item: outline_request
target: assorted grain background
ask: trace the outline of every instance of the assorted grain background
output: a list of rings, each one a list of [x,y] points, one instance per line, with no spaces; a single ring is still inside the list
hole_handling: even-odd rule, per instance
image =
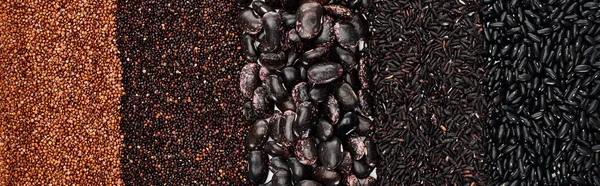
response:
[[[54,1],[28,0],[0,2],[0,185],[165,185],[246,185],[246,152],[243,146],[248,127],[242,118],[242,99],[238,89],[242,61],[237,17],[241,8],[235,1],[174,1],[110,0]],[[375,16],[371,17],[373,39],[371,50],[377,126],[376,138],[382,158],[377,174],[382,184],[480,185],[527,182],[534,184],[600,184],[600,116],[598,112],[600,86],[599,55],[600,14],[598,1],[562,0],[540,1],[536,0],[520,1],[424,0],[420,1],[385,0],[376,2]]]

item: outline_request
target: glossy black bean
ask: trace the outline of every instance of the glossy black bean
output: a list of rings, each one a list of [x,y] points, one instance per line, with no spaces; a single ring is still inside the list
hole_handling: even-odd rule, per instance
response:
[[[297,136],[301,138],[305,138],[308,137],[311,132],[311,128],[316,120],[315,115],[316,117],[316,110],[313,102],[307,101],[305,101],[300,104],[297,109],[297,115],[294,128],[294,132]]]
[[[321,183],[325,184],[327,186],[332,186],[337,185],[341,183],[341,175],[338,173],[334,171],[327,170],[326,168],[322,166],[319,166],[314,169],[313,177],[315,179]]]
[[[261,53],[259,56],[259,64],[264,67],[265,67],[270,70],[275,70],[283,68],[286,64],[286,57],[284,52],[282,51],[277,51],[279,52],[269,53]]]
[[[304,179],[309,178],[312,173],[311,168],[311,167],[304,165],[296,158],[293,157],[288,159],[288,163],[289,163],[292,181],[294,183],[298,182]]]
[[[333,136],[333,132],[334,130],[333,125],[326,120],[322,118],[320,118],[317,122],[316,126],[315,127],[315,136],[318,140],[322,141],[326,141],[327,140],[332,136]]]
[[[268,154],[274,157],[279,157],[288,158],[290,154],[289,153],[288,149],[279,144],[275,141],[267,141],[264,147],[264,151]]]
[[[254,150],[256,151],[250,151],[248,157],[247,161],[248,163],[248,169],[247,176],[251,184],[252,183],[257,184],[264,183],[267,178],[268,174],[268,156],[264,152],[259,150]]]
[[[273,12],[276,10],[270,6],[270,5],[263,1],[253,1],[252,4],[252,8],[257,15],[262,16],[268,12]]]
[[[307,72],[307,76],[308,80],[309,83],[318,84],[324,84],[329,83],[335,80],[341,76],[343,75],[343,69],[341,65],[337,63],[331,62],[327,62],[323,63],[318,63],[311,66],[310,67]]]
[[[353,53],[339,46],[336,46],[334,50],[335,50],[335,54],[334,56],[339,63],[342,64],[343,68],[345,71],[349,71],[356,68],[357,61],[356,54]]]
[[[258,56],[255,46],[255,40],[253,36],[248,34],[243,34],[241,39],[242,45],[242,50],[244,53],[244,57],[246,61],[251,62],[255,62]]]
[[[352,168],[352,172],[357,178],[362,179],[368,177],[371,171],[371,169],[364,161],[360,160],[355,160],[353,163]]]
[[[320,164],[328,170],[333,170],[342,162],[343,158],[342,143],[340,139],[336,137],[331,137],[329,140],[323,141],[319,144],[318,148],[319,160]]]
[[[374,167],[378,164],[380,159],[379,154],[377,148],[377,144],[373,141],[370,139],[366,139],[365,142],[364,141],[366,147],[365,162],[368,166],[373,167]]]
[[[322,184],[316,181],[310,180],[302,180],[300,181],[295,185],[300,186],[323,186]]]
[[[288,52],[286,54],[287,59],[286,66],[287,67],[292,67],[296,65],[296,62],[300,55],[300,54],[296,52],[293,50],[288,50]]]
[[[272,182],[273,186],[292,186],[291,175],[289,171],[287,170],[280,170],[273,173]]]
[[[345,139],[347,135],[351,133],[353,131],[358,127],[359,120],[357,114],[354,112],[346,112],[340,121],[336,126],[335,133],[335,135],[343,139]]]
[[[281,157],[274,157],[270,159],[269,164],[269,168],[272,172],[276,172],[281,170],[285,171],[289,171],[290,168],[288,162],[287,158]]]
[[[343,84],[337,86],[336,91],[335,89],[334,94],[339,104],[342,108],[344,110],[351,111],[355,109],[358,105],[358,99],[352,88],[349,84],[345,83],[341,83]]]
[[[356,29],[352,24],[343,22],[337,22],[334,26],[334,30],[335,36],[338,42],[342,47],[351,51],[355,51],[356,50],[358,46],[358,42],[360,38],[359,34]]]
[[[281,50],[281,46],[283,35],[283,19],[280,13],[274,12],[266,12],[263,17],[263,24],[264,24],[263,28],[265,33],[265,37],[261,44],[261,48],[262,52],[275,52]],[[259,1],[254,1],[257,2]]]
[[[327,84],[315,84],[310,88],[309,95],[312,101],[318,104],[319,103],[326,101],[329,96],[331,92],[331,85]]]
[[[239,18],[241,27],[246,33],[254,35],[258,34],[262,29],[263,25],[261,17],[256,14],[250,9],[244,9],[240,14]]]
[[[278,76],[273,74],[274,75],[269,75],[265,81],[266,88],[270,99],[278,103],[285,101],[288,97],[289,96],[286,89],[285,89],[282,78]]]
[[[296,110],[296,104],[294,102],[293,98],[290,96],[287,97],[287,98],[280,102],[278,102],[275,104],[277,108],[281,111],[285,111],[289,110],[294,111]]]
[[[305,52],[299,57],[298,62],[305,66],[310,66],[317,63],[323,62],[323,58],[324,58],[328,50],[329,49],[325,46],[322,46],[309,50]]]
[[[316,163],[318,159],[317,146],[316,141],[313,137],[310,137],[306,138],[302,138],[297,141],[294,151],[297,158],[298,158],[299,162],[305,165],[312,165]]]
[[[321,31],[322,27],[323,7],[319,3],[315,2],[308,2],[301,4],[297,12],[297,16],[296,29],[301,37],[305,39],[311,39],[319,35]]]
[[[352,88],[356,90],[360,90],[361,88],[361,84],[358,78],[356,70],[352,70],[354,71],[346,71],[343,78],[344,80],[344,82],[348,83]]]
[[[292,67],[286,67],[281,70],[281,77],[285,86],[286,90],[292,90],[297,83],[299,83],[300,79],[300,74],[298,70],[296,68]]]

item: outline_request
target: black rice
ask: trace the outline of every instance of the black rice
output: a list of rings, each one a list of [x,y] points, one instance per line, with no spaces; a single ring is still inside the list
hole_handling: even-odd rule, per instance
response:
[[[374,60],[371,67],[374,73],[374,85],[378,125],[376,138],[383,160],[377,170],[377,174],[385,185],[400,184],[406,185],[413,184],[436,185],[452,184],[463,185],[486,185],[486,155],[483,130],[487,117],[487,104],[484,98],[483,85],[484,65],[483,56],[483,35],[478,12],[480,8],[479,1],[464,0],[450,1],[435,0],[415,1],[395,1],[385,0],[377,2],[373,24],[374,39],[372,52]],[[504,27],[505,23],[496,23],[494,27]]]
[[[600,33],[600,15],[597,1],[554,0],[546,1],[535,0],[517,1],[493,1],[485,1],[483,12],[486,58],[486,98],[490,103],[491,120],[486,129],[487,133],[488,149],[492,159],[489,166],[490,184],[517,185],[600,185],[600,154],[597,149],[600,142],[600,124],[598,108],[600,80],[600,73],[597,62],[599,52],[596,38]],[[504,52],[505,47],[513,52]]]

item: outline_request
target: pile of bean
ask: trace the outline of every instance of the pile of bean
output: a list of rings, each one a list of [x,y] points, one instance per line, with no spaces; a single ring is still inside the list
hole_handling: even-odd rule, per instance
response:
[[[247,136],[245,146],[248,153],[248,172],[247,179],[254,184],[279,185],[336,185],[340,184],[355,185],[374,185],[377,179],[370,176],[379,160],[376,145],[369,137],[373,133],[374,125],[370,115],[372,111],[369,91],[370,79],[362,44],[368,34],[368,23],[363,14],[372,2],[368,1],[352,0],[342,2],[281,0],[277,1],[239,1],[244,6],[250,5],[240,13],[240,23],[244,32],[241,40],[246,63],[240,74],[240,88],[244,96],[251,100],[243,106],[244,116],[252,126]],[[266,183],[269,171],[273,174],[270,182]]]
[[[373,26],[373,64],[376,110],[378,128],[375,138],[380,148],[382,160],[377,172],[381,182],[386,185],[485,185],[487,177],[486,172],[487,160],[483,129],[487,119],[487,104],[485,104],[483,82],[484,78],[483,41],[479,12],[481,4],[475,0],[426,0],[420,1],[382,0],[376,2]]]
[[[492,116],[490,126],[486,127],[490,137],[489,150],[492,161],[490,168],[492,184],[529,185],[600,185],[600,114],[598,108],[600,101],[600,50],[600,5],[597,1],[565,0],[484,0],[483,15],[488,67],[486,76],[487,98],[491,106]]]

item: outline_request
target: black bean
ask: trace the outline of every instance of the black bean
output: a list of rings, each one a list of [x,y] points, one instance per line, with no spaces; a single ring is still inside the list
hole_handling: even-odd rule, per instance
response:
[[[312,171],[311,170],[309,166],[303,165],[297,158],[291,157],[293,158],[289,158],[288,161],[290,167],[292,182],[297,184],[301,184],[300,183],[296,183],[301,181],[302,180],[308,178],[311,174]]]
[[[337,63],[331,62],[327,62],[323,63],[318,63],[313,65],[308,69],[307,74],[308,81],[309,83],[320,84],[324,84],[329,83],[335,80],[341,76],[342,76],[344,71],[343,70],[341,65]]]
[[[297,12],[297,16],[296,29],[301,37],[305,39],[311,39],[319,35],[321,31],[322,27],[323,7],[319,3],[313,2],[308,2],[301,4]]]
[[[262,52],[275,52],[280,50],[282,41],[283,35],[282,27],[283,21],[281,14],[274,12],[266,12],[263,17],[263,21],[264,25],[263,27],[265,34],[265,39],[262,40],[261,47]],[[254,1],[257,2],[259,1]]]
[[[354,112],[346,112],[340,121],[336,126],[335,132],[336,136],[341,137],[339,138],[345,139],[347,135],[351,133],[353,131],[358,127],[359,121],[357,114]]]
[[[265,67],[270,70],[276,70],[282,68],[286,65],[286,57],[284,52],[282,51],[278,51],[280,52],[268,53],[261,53],[259,56],[259,64],[264,67]]]
[[[336,22],[334,26],[334,32],[338,42],[342,47],[351,51],[355,51],[358,46],[358,42],[360,38],[359,34],[356,29],[352,24],[343,22]]]
[[[297,158],[298,158],[299,162],[305,165],[312,165],[316,163],[318,158],[316,143],[315,139],[311,137],[307,137],[309,138],[303,138],[298,140],[295,147],[294,151]]]
[[[368,177],[371,171],[371,169],[364,161],[360,160],[356,160],[353,162],[352,171],[352,172],[357,178],[362,179]]]
[[[242,69],[240,73],[240,89],[243,95],[248,98],[251,98],[254,92],[260,85],[259,73],[260,67],[258,64],[254,63],[247,63]]]
[[[299,57],[298,62],[306,66],[310,66],[316,63],[322,62],[322,60],[328,50],[328,48],[324,46],[320,46],[322,47],[317,47],[313,49],[309,50],[304,53]]]
[[[323,185],[319,183],[319,182],[311,180],[303,180],[301,181],[300,181],[295,185],[300,186],[321,186]]]
[[[309,95],[312,101],[316,103],[320,103],[326,101],[328,98],[331,92],[331,85],[327,84],[316,84],[312,86],[309,92]]]
[[[311,127],[312,127],[315,120],[316,111],[313,103],[309,101],[304,101],[306,102],[303,102],[298,106],[296,119],[294,123],[294,133],[298,136],[302,138],[304,138],[308,137],[311,132]]]
[[[256,184],[263,183],[267,178],[268,174],[268,170],[269,170],[267,166],[268,162],[268,157],[264,152],[257,150],[253,151],[249,152],[247,163],[248,161],[248,178],[250,182]]]
[[[343,158],[342,143],[340,139],[334,136],[329,139],[330,140],[323,141],[319,144],[318,148],[319,160],[320,164],[328,170],[333,170],[342,162]]]
[[[256,14],[250,9],[246,9],[241,12],[239,17],[241,26],[244,30],[244,32],[254,35],[259,33],[262,29],[262,25],[263,25],[261,17]]]
[[[353,110],[358,106],[358,99],[356,95],[350,85],[346,83],[342,83],[342,84],[337,86],[334,92],[334,94],[341,108],[348,111]]]
[[[327,170],[326,168],[322,166],[319,166],[314,169],[313,177],[318,181],[328,186],[337,185],[341,182],[341,175],[338,173],[334,171]]]
[[[289,172],[286,170],[279,170],[275,172],[274,173],[272,179],[272,184],[275,186],[292,186],[291,176]]]
[[[274,157],[279,157],[288,158],[289,156],[289,151],[284,147],[279,144],[275,141],[267,141],[264,147],[264,151],[268,154]]]
[[[318,121],[316,126],[315,127],[316,136],[320,141],[324,141],[328,140],[332,135],[333,137],[333,132],[334,130],[333,125],[330,124],[327,120],[320,118]]]

